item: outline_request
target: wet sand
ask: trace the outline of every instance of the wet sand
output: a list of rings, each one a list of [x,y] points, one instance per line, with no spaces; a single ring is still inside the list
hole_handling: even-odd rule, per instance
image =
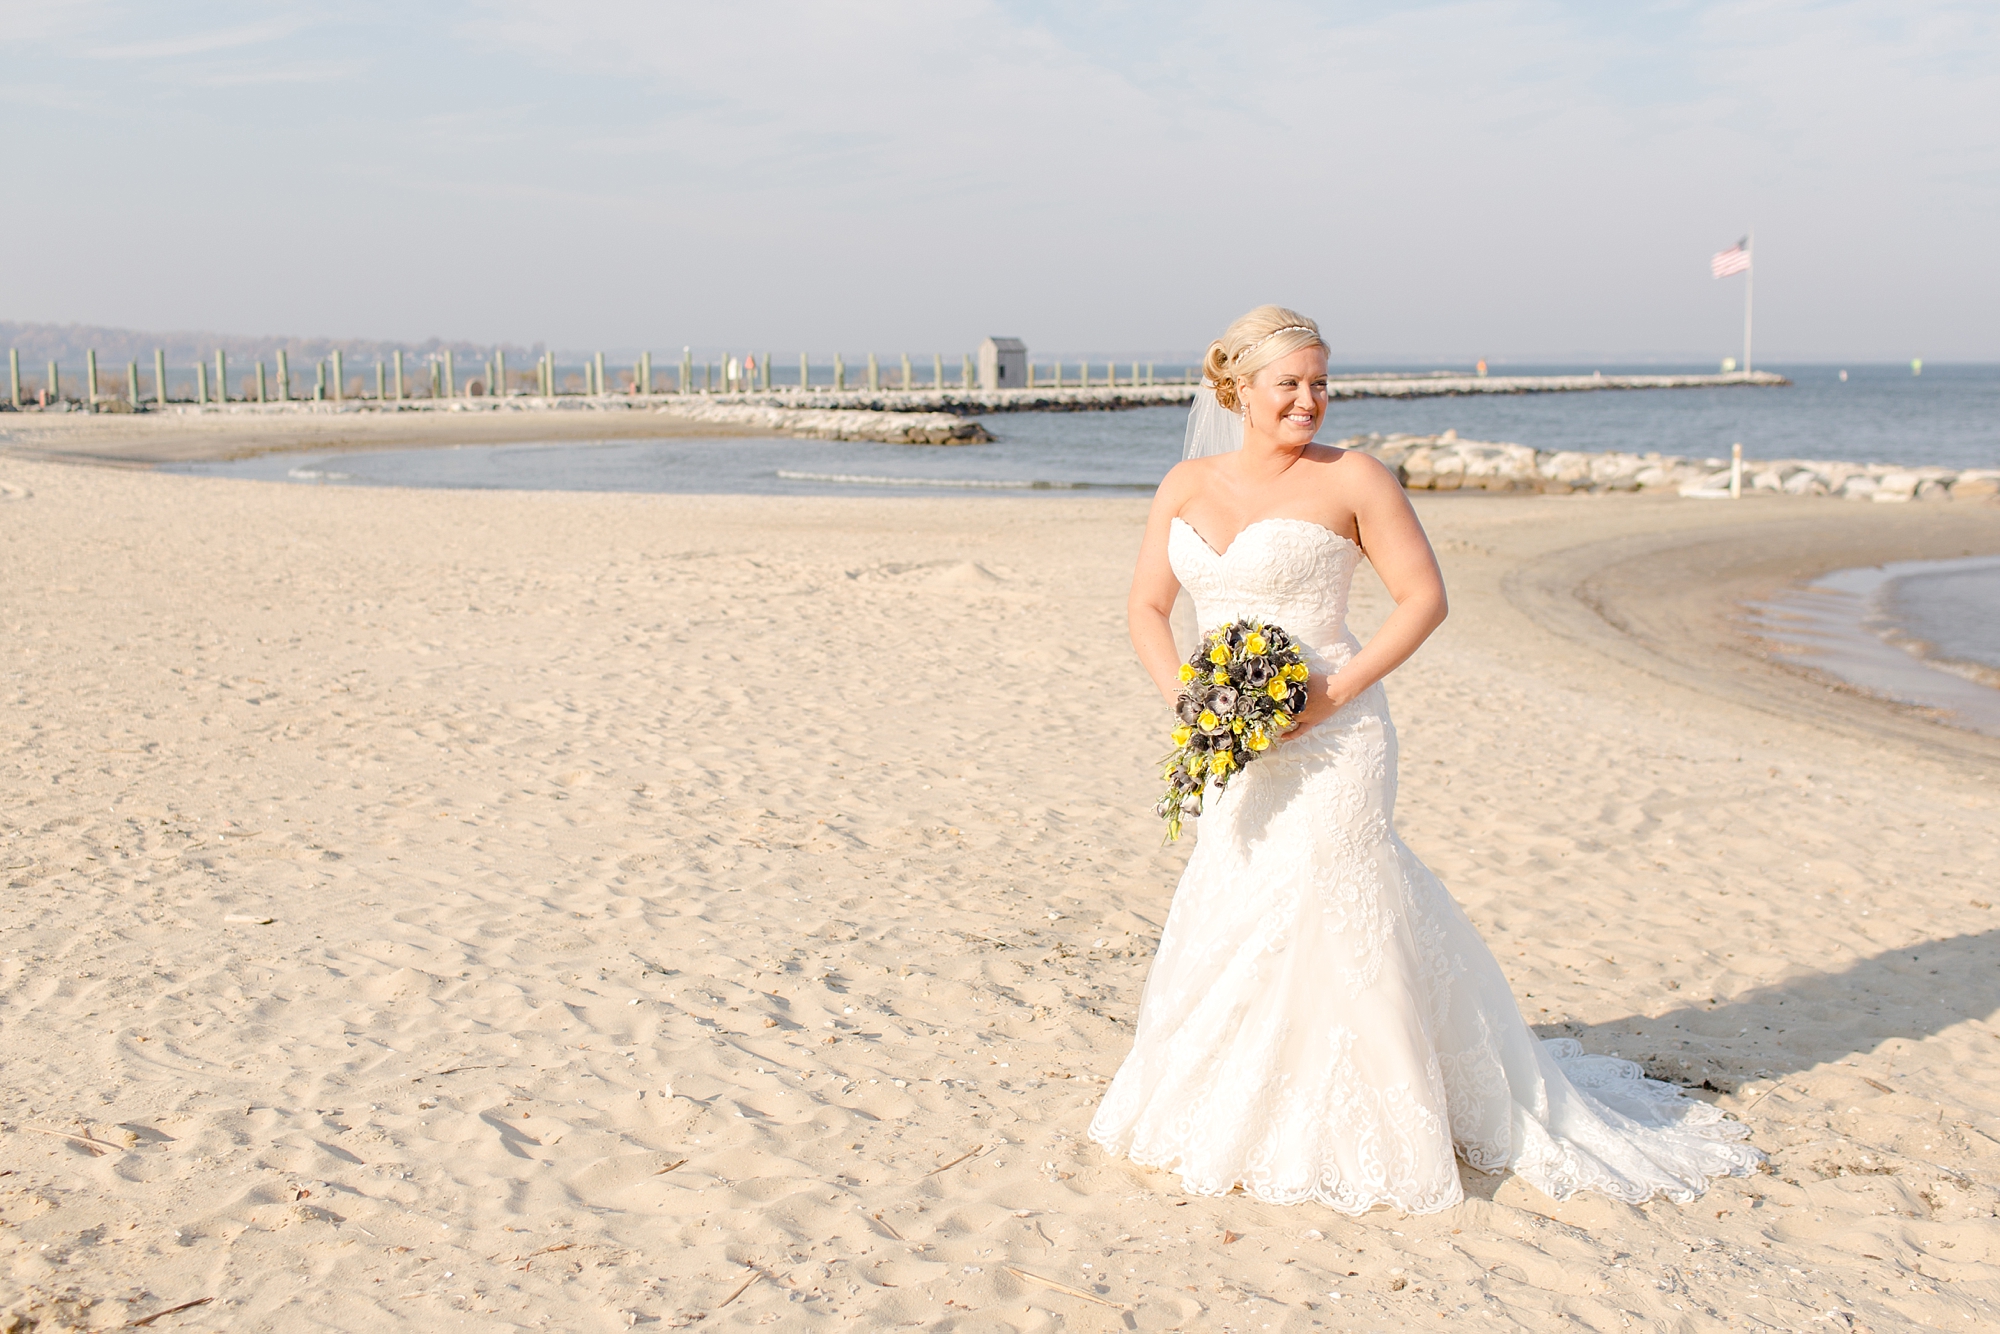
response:
[[[0,1311],[91,1329],[211,1298],[153,1328],[605,1328],[764,1325],[804,1329],[1414,1328],[1465,1315],[1495,1329],[1981,1328],[2000,1305],[2000,746],[1774,662],[1739,607],[1798,577],[1870,562],[2000,552],[2000,509],[1769,499],[1724,506],[1641,496],[1420,497],[1453,592],[1453,619],[1389,687],[1402,735],[1402,832],[1468,907],[1541,1031],[1640,1060],[1748,1121],[1773,1170],[1682,1205],[1549,1200],[1515,1181],[1466,1171],[1467,1204],[1424,1219],[1182,1196],[1173,1178],[1104,1157],[1083,1130],[1121,1055],[1184,848],[1163,848],[1150,810],[1163,713],[1123,643],[1123,593],[1145,503],[1113,499],[801,499],[318,489],[56,465],[0,459],[8,728],[0,838],[12,892],[0,907]],[[1356,622],[1373,625],[1384,599],[1364,572]]]

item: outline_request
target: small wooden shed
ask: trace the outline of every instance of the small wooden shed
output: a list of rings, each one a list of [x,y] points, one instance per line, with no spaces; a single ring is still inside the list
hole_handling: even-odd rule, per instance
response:
[[[987,337],[979,348],[979,382],[982,390],[1026,388],[1027,384],[1027,350],[1022,339],[1009,337]]]

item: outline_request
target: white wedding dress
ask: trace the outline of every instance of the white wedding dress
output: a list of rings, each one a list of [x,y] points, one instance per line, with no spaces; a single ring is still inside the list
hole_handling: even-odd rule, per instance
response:
[[[1177,1172],[1187,1192],[1219,1196],[1235,1187],[1270,1203],[1318,1202],[1352,1215],[1382,1204],[1421,1214],[1449,1207],[1463,1198],[1454,1152],[1484,1172],[1510,1170],[1557,1201],[1583,1189],[1638,1203],[1658,1193],[1686,1202],[1716,1176],[1748,1174],[1762,1160],[1740,1124],[1617,1058],[1584,1054],[1572,1039],[1537,1041],[1522,1017],[1501,968],[1453,899],[1394,832],[1397,741],[1379,684],[1313,729],[1266,752],[1208,801],[1144,991],[1134,1044],[1090,1126],[1092,1139],[1138,1163]],[[1352,542],[1313,522],[1271,518],[1249,525],[1221,555],[1178,518],[1168,542],[1171,567],[1193,599],[1202,630],[1245,617],[1283,626],[1305,646],[1316,670],[1335,671],[1360,648],[1344,623],[1348,592],[1362,553]]]

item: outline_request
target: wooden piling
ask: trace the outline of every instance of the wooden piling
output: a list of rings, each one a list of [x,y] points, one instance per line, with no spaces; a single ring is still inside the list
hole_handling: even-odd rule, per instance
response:
[[[134,411],[138,410],[140,402],[139,380],[136,360],[128,361],[127,374],[127,401]]]
[[[165,369],[164,352],[162,348],[156,348],[154,355],[155,389],[155,404],[163,407],[167,401],[167,390]]]
[[[1145,386],[1151,387],[1155,384],[1154,369],[1154,363],[1149,361],[1145,365]]]
[[[442,370],[443,384],[443,397],[456,398],[458,393],[453,352],[448,347],[443,350]]]
[[[206,364],[198,360],[195,364],[196,379],[195,390],[195,401],[197,405],[204,405],[208,402],[207,379],[207,369]],[[55,369],[51,362],[51,371]]]
[[[493,382],[489,387],[489,395],[506,396],[506,367],[503,349],[496,348],[493,357],[494,369]]]
[[[810,385],[809,355],[801,351],[799,359],[799,388],[802,393],[806,391]]]
[[[769,392],[773,389],[773,382],[772,354],[767,350],[760,362],[760,378],[762,391]]]
[[[327,401],[327,362],[322,359],[315,363],[316,379],[313,399],[317,402]]]
[[[684,395],[692,392],[692,366],[691,349],[684,346],[679,378],[678,392]]]
[[[402,350],[398,349],[392,353],[393,380],[395,400],[400,403],[405,398],[404,366]]]
[[[599,351],[595,355],[592,363],[594,379],[594,393],[600,396],[605,393],[605,360],[603,351]]]
[[[1035,368],[1031,357],[1026,360],[1026,388],[1032,390],[1035,386]]]
[[[215,401],[220,404],[225,404],[229,401],[226,360],[223,350],[218,348],[215,353]]]
[[[375,398],[378,404],[385,402],[387,394],[387,379],[385,362],[378,358],[375,364]]]
[[[96,355],[94,349],[86,349],[86,408],[90,411],[96,411],[98,393],[98,379]]]
[[[1058,358],[1054,363],[1054,387],[1059,390],[1063,387],[1063,373],[1061,360]]]
[[[291,389],[287,351],[281,348],[276,351],[276,372],[278,384],[278,402],[290,401]]]
[[[913,387],[912,363],[909,356],[906,352],[901,355],[902,379],[901,387],[904,392],[910,391]]]
[[[834,388],[836,392],[843,391],[845,387],[845,374],[844,361],[841,355],[836,353],[834,364]]]
[[[344,367],[342,350],[336,348],[330,353],[332,384],[332,397],[334,402],[339,403],[344,402]]]
[[[867,387],[870,392],[878,392],[880,387],[879,380],[879,367],[876,353],[870,352],[868,356]]]
[[[934,353],[934,378],[933,387],[937,392],[942,392],[944,387],[943,380],[943,359],[941,353]]]
[[[256,370],[256,399],[260,404],[268,401],[268,392],[265,362],[260,359],[255,362]]]
[[[21,406],[21,386],[18,348],[9,348],[10,390],[10,405],[17,409]]]

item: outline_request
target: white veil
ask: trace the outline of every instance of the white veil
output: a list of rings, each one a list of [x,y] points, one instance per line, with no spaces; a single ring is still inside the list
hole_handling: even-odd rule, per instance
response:
[[[1220,405],[1211,382],[1204,380],[1194,396],[1187,424],[1183,455],[1183,460],[1236,451],[1243,445],[1243,423],[1240,414]]]

